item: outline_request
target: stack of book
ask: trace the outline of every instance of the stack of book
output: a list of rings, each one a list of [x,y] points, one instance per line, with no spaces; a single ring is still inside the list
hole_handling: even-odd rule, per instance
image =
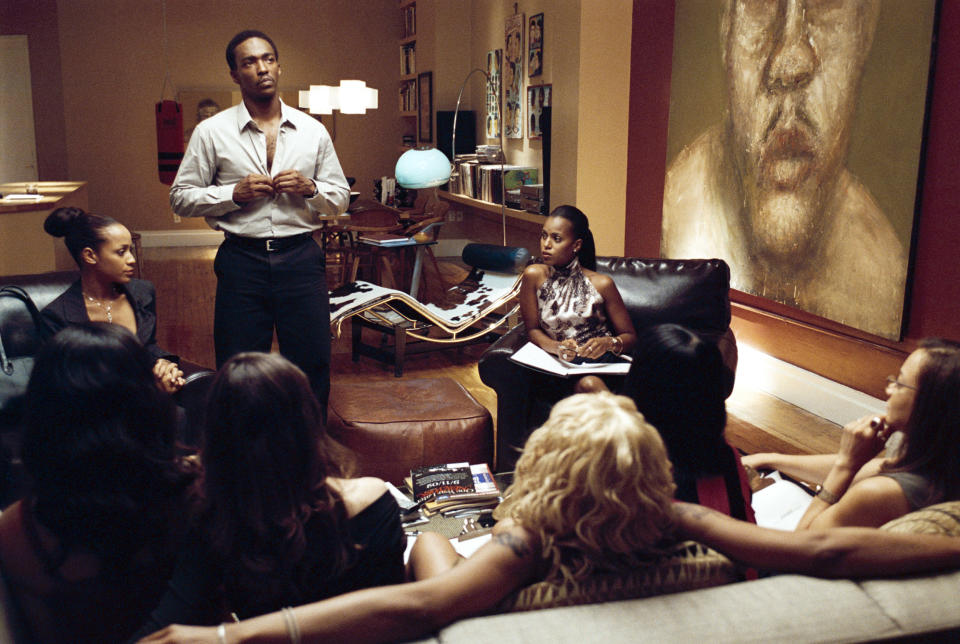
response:
[[[414,502],[424,501],[423,510],[428,517],[439,513],[446,515],[470,509],[494,508],[501,500],[500,491],[487,464],[452,463],[423,467],[412,470],[407,483],[412,491]]]
[[[380,232],[362,234],[358,237],[359,241],[379,246],[399,246],[408,245],[414,243],[412,239],[406,236],[397,234]]]

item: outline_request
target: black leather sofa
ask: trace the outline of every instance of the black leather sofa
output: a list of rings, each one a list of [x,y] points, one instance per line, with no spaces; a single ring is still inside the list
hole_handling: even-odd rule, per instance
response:
[[[737,360],[736,341],[730,328],[729,267],[721,259],[654,259],[611,257],[598,257],[598,270],[611,275],[621,294],[637,331],[659,324],[672,323],[683,325],[720,347],[727,370],[727,396],[732,391]],[[500,471],[512,470],[522,446],[530,432],[544,421],[544,405],[538,405],[538,392],[531,384],[531,371],[511,361],[509,357],[527,341],[524,325],[520,323],[487,349],[479,360],[479,373],[482,381],[497,392],[496,470]]]
[[[26,307],[19,299],[5,296],[0,298],[0,334],[6,354],[10,358],[35,355],[42,343],[41,335]],[[0,412],[0,447],[3,453],[3,459],[0,463],[0,508],[18,498],[23,485],[18,456],[20,433],[19,405],[14,404]],[[0,286],[11,285],[21,286],[31,297],[40,311],[66,290],[78,277],[78,271],[64,271],[29,275],[0,276]],[[209,369],[182,359],[179,364],[185,375],[186,384],[175,396],[177,403],[186,413],[185,427],[198,427],[204,400],[213,372]],[[187,443],[196,443],[197,436],[183,436]]]

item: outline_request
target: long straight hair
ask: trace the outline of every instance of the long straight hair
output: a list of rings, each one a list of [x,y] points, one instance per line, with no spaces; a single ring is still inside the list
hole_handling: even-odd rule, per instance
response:
[[[116,324],[94,323],[65,327],[39,351],[27,390],[22,458],[32,483],[29,498],[38,521],[55,534],[64,553],[78,548],[94,553],[107,571],[125,570],[137,552],[145,551],[160,555],[162,549],[172,544],[177,522],[184,514],[188,489],[196,477],[193,469],[176,455],[174,413],[170,397],[157,388],[152,370],[153,360],[131,332]]]
[[[251,611],[269,611],[310,598],[312,581],[334,575],[347,566],[353,552],[347,541],[346,510],[338,493],[327,484],[327,477],[343,474],[335,458],[336,446],[326,433],[320,407],[303,372],[279,354],[241,353],[225,363],[213,380],[206,410],[203,450],[203,527],[210,548],[223,566],[228,598]]]
[[[960,344],[937,338],[927,338],[919,343],[918,350],[923,351],[925,357],[919,369],[915,399],[905,430],[906,440],[901,455],[889,466],[888,471],[907,471],[921,473],[929,477],[936,489],[950,499],[960,497]]]
[[[638,409],[659,432],[665,442],[679,488],[678,494],[686,496],[699,477],[727,472],[734,457],[724,438],[726,417],[722,355],[716,346],[702,340],[690,330],[676,324],[664,324],[647,329],[639,335],[630,370],[621,392],[634,400]]]

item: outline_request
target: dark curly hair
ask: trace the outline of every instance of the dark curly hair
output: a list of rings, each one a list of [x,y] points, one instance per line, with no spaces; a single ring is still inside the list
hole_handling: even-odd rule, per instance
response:
[[[202,483],[203,507],[202,524],[208,546],[225,572],[225,588],[229,602],[243,613],[253,615],[312,600],[325,580],[352,564],[354,552],[348,543],[346,511],[340,495],[325,482],[328,476],[342,476],[344,452],[326,434],[319,405],[303,372],[279,354],[241,353],[224,364],[213,381],[207,404],[203,450],[204,471]]]
[[[74,260],[79,266],[81,262],[80,256],[83,249],[88,247],[97,250],[106,240],[104,233],[105,229],[120,222],[110,217],[88,212],[76,207],[63,207],[55,210],[48,215],[44,222],[44,230],[49,234],[55,237],[64,237],[66,246]]]
[[[26,393],[23,461],[31,481],[30,501],[38,520],[57,536],[65,553],[78,547],[96,554],[107,569],[120,570],[143,548],[157,552],[168,544],[175,520],[183,515],[186,492],[195,477],[191,469],[175,454],[175,419],[171,398],[157,388],[152,370],[153,361],[133,334],[119,325],[102,323],[65,327],[39,351]]]

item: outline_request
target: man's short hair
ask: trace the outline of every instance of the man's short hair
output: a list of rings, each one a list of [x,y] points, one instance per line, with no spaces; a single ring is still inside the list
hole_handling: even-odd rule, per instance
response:
[[[245,41],[251,38],[260,38],[267,41],[273,49],[275,57],[279,58],[277,47],[271,38],[261,31],[255,30],[245,30],[235,35],[228,44],[226,50],[226,57],[230,70],[233,71],[237,69],[235,54],[235,48]]]

